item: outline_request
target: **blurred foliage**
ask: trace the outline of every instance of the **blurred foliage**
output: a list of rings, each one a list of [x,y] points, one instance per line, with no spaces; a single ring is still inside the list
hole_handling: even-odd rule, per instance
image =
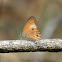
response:
[[[57,15],[61,14],[62,12],[62,1],[60,0],[38,0],[40,1],[36,0],[2,0],[4,1],[1,0],[0,3],[0,39],[3,40],[7,40],[18,39],[20,32],[22,33],[22,31],[23,27],[27,20],[30,16],[35,16],[37,21],[39,30],[42,31],[43,27],[44,28],[46,21],[47,23],[49,19],[51,19]],[[62,38],[61,36],[60,38]]]

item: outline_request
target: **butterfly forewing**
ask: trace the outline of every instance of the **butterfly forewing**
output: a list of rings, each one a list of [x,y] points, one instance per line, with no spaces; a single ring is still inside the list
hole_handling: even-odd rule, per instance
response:
[[[24,25],[23,34],[25,34],[28,38],[33,39],[39,41],[41,38],[41,34],[39,30],[37,29],[37,25],[35,17],[34,18],[33,16],[29,18],[25,26]]]
[[[37,29],[37,25],[35,17],[31,16],[28,20],[25,26],[24,25],[23,33],[24,33],[28,30],[33,28]]]

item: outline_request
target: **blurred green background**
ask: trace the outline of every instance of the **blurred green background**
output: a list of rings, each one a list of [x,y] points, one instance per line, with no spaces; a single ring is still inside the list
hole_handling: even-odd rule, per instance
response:
[[[39,31],[40,29],[41,34],[41,38],[44,39],[46,39],[55,38],[53,39],[57,38],[61,39],[62,37],[62,0],[0,0],[0,40],[16,40],[22,37],[20,37],[20,31],[22,34],[22,30],[28,18],[32,16],[36,16],[35,17],[37,21]],[[6,53],[0,54],[0,62],[62,62],[62,52],[56,53],[54,53],[48,52],[49,53],[45,52],[35,52],[37,53],[33,52],[34,53],[30,52],[29,53],[23,52],[25,53],[8,53],[8,54]]]

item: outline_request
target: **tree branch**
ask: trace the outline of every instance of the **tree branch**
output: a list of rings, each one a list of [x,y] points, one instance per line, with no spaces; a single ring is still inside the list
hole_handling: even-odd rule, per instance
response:
[[[31,52],[40,51],[49,51],[53,52],[51,51],[57,52],[62,51],[62,39],[44,39],[39,41],[25,40],[0,40],[0,53],[11,52],[30,52],[33,51]]]

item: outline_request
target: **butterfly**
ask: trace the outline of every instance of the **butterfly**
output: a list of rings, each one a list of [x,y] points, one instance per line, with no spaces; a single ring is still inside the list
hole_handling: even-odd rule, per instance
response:
[[[37,23],[35,17],[33,16],[31,16],[28,20],[23,29],[23,32],[21,32],[25,35],[26,35],[27,38],[39,41],[41,40],[41,34],[37,27]]]

